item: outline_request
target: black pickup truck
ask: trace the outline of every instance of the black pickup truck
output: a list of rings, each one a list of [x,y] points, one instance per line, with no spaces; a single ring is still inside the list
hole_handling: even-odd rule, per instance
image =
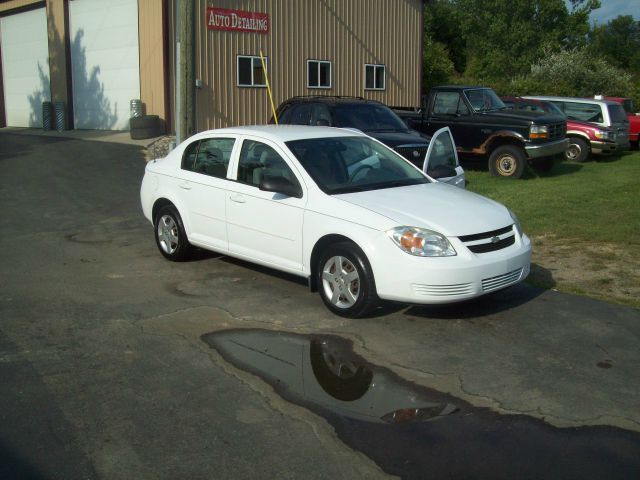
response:
[[[429,95],[424,97],[422,109],[415,111],[394,110],[410,127],[425,134],[430,134],[443,127],[449,127],[453,135],[459,154],[463,157],[488,158],[489,171],[494,175],[509,178],[519,178],[523,175],[527,161],[537,171],[547,171],[552,168],[555,155],[563,155],[568,145],[566,137],[566,117],[555,115],[541,114],[534,112],[508,110],[493,89],[482,87],[458,86],[441,86],[431,89]]]

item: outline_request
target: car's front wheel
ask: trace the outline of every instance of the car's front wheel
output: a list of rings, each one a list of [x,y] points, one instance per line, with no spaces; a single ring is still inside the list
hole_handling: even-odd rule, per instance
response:
[[[339,315],[352,318],[364,316],[372,310],[378,304],[378,298],[375,289],[375,283],[371,268],[365,255],[354,245],[346,242],[330,245],[322,254],[319,261],[317,271],[320,296],[327,307],[333,312]]]
[[[489,169],[492,175],[497,176],[516,179],[521,178],[524,173],[526,165],[526,158],[522,149],[514,145],[504,145],[496,148],[491,154],[489,158]]]
[[[589,148],[587,142],[579,138],[575,137],[569,137],[569,145],[565,152],[565,156],[567,160],[582,163],[588,158],[589,154]]]
[[[183,261],[188,259],[192,248],[188,241],[181,217],[173,205],[166,205],[159,210],[155,220],[155,235],[156,243],[161,254],[170,261]]]

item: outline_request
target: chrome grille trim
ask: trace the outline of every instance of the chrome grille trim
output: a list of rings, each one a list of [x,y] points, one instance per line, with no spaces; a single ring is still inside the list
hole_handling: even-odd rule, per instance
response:
[[[462,283],[464,284],[441,285],[435,285],[413,284],[412,285],[413,290],[416,295],[429,296],[454,296],[474,293],[473,292],[473,288],[471,283]]]
[[[523,269],[521,268],[498,276],[487,278],[482,280],[482,287],[484,292],[495,290],[506,286],[514,283],[519,280],[522,274]]]
[[[515,243],[515,233],[512,225],[499,229],[493,231],[476,234],[461,236],[457,238],[472,252],[478,254],[491,252],[507,248]]]

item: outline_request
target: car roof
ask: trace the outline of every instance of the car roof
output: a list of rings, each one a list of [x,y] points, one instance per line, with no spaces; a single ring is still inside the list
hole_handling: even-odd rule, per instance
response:
[[[531,96],[527,95],[522,98],[542,100],[545,101],[564,101],[578,103],[585,103],[592,104],[594,103],[602,105],[614,105],[617,103],[612,101],[606,100],[601,100],[581,98],[573,97],[551,96]]]
[[[291,97],[283,102],[281,103],[284,104],[310,102],[335,103],[350,103],[383,105],[382,103],[376,100],[353,96],[342,96],[320,95],[310,95],[308,96],[297,96]]]
[[[241,126],[209,130],[198,133],[195,137],[201,138],[213,135],[251,135],[260,137],[274,141],[289,142],[287,141],[316,138],[336,137],[359,136],[367,136],[362,133],[351,129],[328,127],[312,126],[292,125],[253,125],[251,126]]]

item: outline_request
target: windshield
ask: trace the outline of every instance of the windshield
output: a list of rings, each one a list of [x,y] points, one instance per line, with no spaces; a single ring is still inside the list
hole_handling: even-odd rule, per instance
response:
[[[625,111],[622,105],[618,104],[608,104],[607,106],[612,123],[620,123],[629,122]]]
[[[335,194],[355,192],[429,183],[427,178],[400,155],[371,139],[364,137],[330,137],[299,140],[286,142],[286,144],[319,187],[327,194]]]
[[[340,104],[333,107],[334,121],[334,126],[345,128],[355,128],[365,132],[382,131],[405,131],[409,129],[400,118],[387,107],[383,105],[369,104],[358,104],[351,103],[347,104]]]
[[[506,107],[502,101],[492,89],[484,88],[479,89],[474,89],[464,90],[465,95],[475,112],[505,109]]]

